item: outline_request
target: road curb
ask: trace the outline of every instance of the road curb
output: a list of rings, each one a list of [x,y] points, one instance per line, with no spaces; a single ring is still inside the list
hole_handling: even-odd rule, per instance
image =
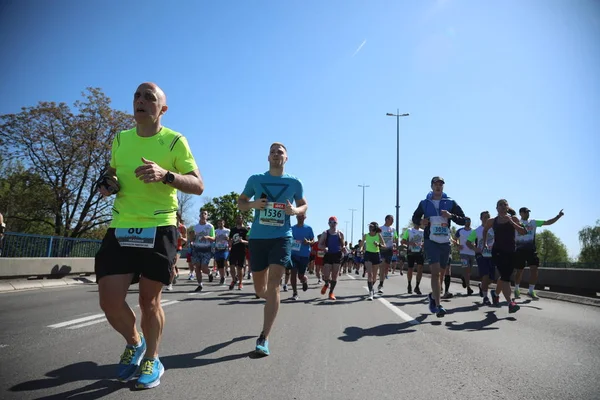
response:
[[[89,277],[79,277],[55,279],[15,280],[0,281],[0,293],[30,290],[48,288],[77,285],[88,284],[95,284],[95,276]]]

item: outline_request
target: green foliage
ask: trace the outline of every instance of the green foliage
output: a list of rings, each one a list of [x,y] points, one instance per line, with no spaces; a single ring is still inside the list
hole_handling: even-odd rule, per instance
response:
[[[584,263],[600,263],[600,220],[597,220],[595,227],[587,226],[579,231],[579,240],[581,244],[581,252],[579,256],[579,262]]]
[[[536,234],[536,246],[540,263],[542,266],[546,263],[561,262],[568,262],[569,260],[567,248],[559,238],[552,232],[548,230],[544,230],[543,232]]]
[[[54,234],[53,223],[54,199],[51,188],[44,182],[43,178],[34,172],[26,170],[20,162],[3,166],[0,170],[0,211],[4,216],[8,231],[35,234]]]
[[[233,191],[228,194],[205,201],[205,204],[200,208],[208,212],[208,221],[216,227],[219,219],[224,219],[226,227],[230,228],[236,226],[236,218],[240,213],[243,217],[244,223],[247,224],[251,222],[253,214],[252,210],[244,212],[240,211],[237,206],[237,201],[239,196],[240,195]]]
[[[95,183],[104,173],[109,165],[112,140],[116,133],[133,125],[132,116],[110,108],[110,100],[99,88],[89,88],[82,94],[83,99],[75,102],[72,109],[64,103],[40,102],[37,106],[23,107],[20,113],[0,115],[0,142],[10,147],[6,161],[20,160],[27,172],[38,178],[41,194],[47,199],[43,210],[51,210],[51,218],[46,222],[52,229],[54,235],[61,236],[79,237],[98,226],[102,226],[111,220],[112,200],[102,198],[97,192]],[[5,217],[10,222],[15,215],[23,216],[29,213],[25,203],[16,203]]]

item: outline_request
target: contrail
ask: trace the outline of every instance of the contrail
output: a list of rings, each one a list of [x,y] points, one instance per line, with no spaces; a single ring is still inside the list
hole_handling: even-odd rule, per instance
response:
[[[367,40],[365,39],[359,46],[356,50],[352,56],[353,57],[360,51],[365,44],[366,44]]]

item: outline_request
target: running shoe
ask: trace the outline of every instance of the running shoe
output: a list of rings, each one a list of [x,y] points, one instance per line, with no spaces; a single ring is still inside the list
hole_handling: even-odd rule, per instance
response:
[[[255,352],[258,354],[262,355],[267,356],[270,354],[268,346],[268,340],[266,339],[261,335],[257,340],[256,343]]]
[[[126,382],[137,376],[138,368],[145,353],[146,349],[146,342],[144,337],[140,334],[141,342],[139,346],[127,345],[121,357],[118,367],[118,380],[122,382]]]
[[[157,387],[160,383],[160,379],[164,372],[164,367],[161,362],[158,358],[154,359],[144,359],[140,367],[141,371],[140,377],[138,379],[136,384],[136,388],[141,389],[147,389]]]
[[[509,310],[509,314],[510,312],[511,314],[517,312],[520,308],[519,304],[518,306],[514,301],[511,301],[508,306]]]

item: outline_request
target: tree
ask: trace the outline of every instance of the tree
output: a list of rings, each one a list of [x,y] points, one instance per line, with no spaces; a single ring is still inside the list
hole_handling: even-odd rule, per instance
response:
[[[97,192],[96,182],[106,171],[109,165],[111,145],[115,134],[133,125],[132,116],[120,111],[110,108],[110,99],[98,88],[88,88],[82,95],[83,99],[74,103],[74,110],[64,103],[42,102],[33,107],[23,107],[21,113],[0,115],[0,141],[11,145],[10,157],[23,161],[26,169],[35,172],[50,190],[51,194],[48,203],[51,207],[52,218],[49,223],[55,235],[78,237],[98,226],[102,226],[111,220],[112,200],[102,198]]]
[[[579,262],[586,263],[600,263],[600,218],[594,227],[588,226],[579,231],[579,240],[581,244],[581,252],[579,256]]]
[[[251,221],[253,213],[252,210],[244,212],[241,212],[237,207],[237,202],[239,195],[235,192],[231,192],[223,196],[210,199],[204,199],[205,202],[201,208],[202,210],[206,210],[208,213],[208,219],[210,223],[216,226],[219,219],[224,219],[226,227],[232,227],[236,225],[236,217],[241,213],[245,224]]]
[[[8,231],[17,232],[49,235],[53,233],[52,219],[53,201],[52,191],[39,175],[34,172],[25,170],[22,164],[17,163],[13,165],[6,165],[0,168],[0,210],[5,216]]]
[[[546,263],[567,262],[569,261],[568,252],[566,247],[560,239],[552,232],[548,230],[544,230],[544,231],[536,235],[535,241],[539,259],[542,266]]]
[[[195,216],[193,212],[193,205],[194,195],[179,191],[177,192],[178,204],[179,210],[185,223],[189,223],[193,221]]]

